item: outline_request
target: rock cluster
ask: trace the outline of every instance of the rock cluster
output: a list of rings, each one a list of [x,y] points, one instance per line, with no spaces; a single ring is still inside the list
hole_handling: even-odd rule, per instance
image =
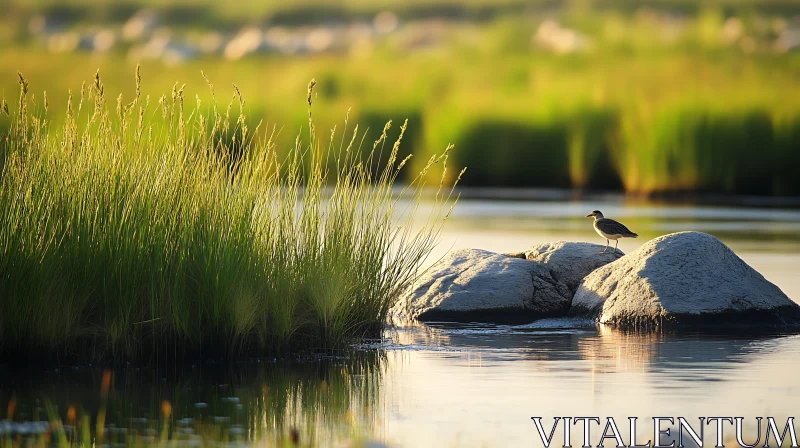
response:
[[[800,327],[800,307],[715,237],[701,232],[681,232],[660,237],[646,243],[630,254],[599,253],[604,246],[586,243],[559,242],[537,245],[524,252],[512,254],[500,254],[478,249],[465,249],[452,252],[428,270],[394,309],[395,316],[428,321],[522,323],[544,317],[575,316],[592,318],[601,323],[627,329],[686,327],[713,327],[752,324],[787,327]]]
[[[622,254],[598,254],[604,246],[586,243],[559,242],[535,246],[522,254],[506,255],[478,249],[464,249],[452,252],[427,271],[416,283],[414,287],[395,309],[396,314],[424,321],[474,321],[510,323],[531,321],[538,318],[564,316],[569,312],[572,299],[581,279],[597,268],[619,258]]]

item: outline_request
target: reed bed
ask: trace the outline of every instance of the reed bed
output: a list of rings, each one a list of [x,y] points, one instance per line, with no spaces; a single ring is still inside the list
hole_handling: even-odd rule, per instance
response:
[[[215,87],[207,78],[212,101],[189,100],[184,87],[176,84],[170,93],[154,99],[141,93],[141,77],[137,66],[134,95],[109,103],[100,74],[68,99],[62,127],[50,131],[48,96],[34,94],[23,76],[19,75],[20,95],[16,107],[2,103],[10,127],[1,148],[0,208],[0,353],[10,356],[110,359],[174,357],[199,354],[245,355],[335,348],[359,338],[378,335],[389,310],[401,291],[414,280],[419,266],[434,245],[456,199],[445,182],[439,182],[434,205],[421,217],[418,212],[431,165],[447,165],[448,151],[430,158],[423,168],[400,189],[395,183],[407,160],[397,157],[406,126],[402,125],[394,143],[389,142],[390,122],[367,150],[362,149],[364,134],[345,120],[342,131],[331,130],[329,139],[319,138],[312,112],[315,82],[308,84],[308,125],[288,151],[275,145],[276,128],[248,122],[243,94],[235,84],[230,102],[217,105]]]
[[[431,123],[425,123],[428,148],[446,141],[453,142],[459,150],[454,153],[455,163],[481,167],[480,171],[472,171],[465,185],[525,187],[554,187],[570,189],[619,190],[635,195],[654,196],[676,193],[718,193],[735,195],[788,196],[800,194],[800,179],[790,173],[800,161],[800,149],[797,138],[800,133],[800,111],[777,110],[755,103],[744,105],[727,105],[722,102],[701,104],[684,101],[644,112],[634,107],[623,109],[613,105],[601,106],[578,105],[572,110],[525,117],[521,111],[496,113],[455,108],[431,117]]]
[[[284,107],[304,92],[286,79],[319,74],[320,100],[335,107],[315,110],[315,120],[327,129],[340,120],[340,111],[352,105],[351,119],[372,130],[368,141],[378,138],[387,117],[409,117],[409,125],[398,158],[412,152],[416,155],[398,179],[407,184],[423,170],[430,156],[454,142],[450,164],[476,167],[463,179],[462,186],[547,187],[622,191],[635,195],[705,192],[727,194],[800,195],[800,179],[791,172],[800,154],[796,137],[800,131],[799,88],[792,66],[794,55],[774,56],[721,53],[716,61],[702,55],[665,54],[661,52],[644,62],[633,56],[605,55],[542,56],[531,63],[529,56],[510,56],[499,61],[494,54],[476,59],[457,53],[441,57],[416,55],[394,60],[382,54],[363,60],[334,56],[316,59],[288,58],[254,59],[212,66],[214,79],[241,80],[251,103],[248,116],[286,125],[274,138],[280,156],[292,147],[298,129],[308,123],[305,110]],[[81,69],[68,72],[63,80],[50,80],[48,67],[80,66],[96,62],[89,54],[47,55],[10,50],[0,63],[10,70],[11,62],[48,59],[48,63],[27,64],[37,84],[80,85]],[[110,87],[133,96],[133,86],[128,79],[132,66],[111,55],[98,61]],[[189,77],[209,61],[201,60],[170,69],[172,78]],[[142,88],[152,95],[173,85],[168,80],[157,79]],[[54,109],[64,110],[67,96],[52,89],[50,99]],[[437,183],[442,171],[431,168],[427,173],[429,182]],[[144,61],[147,72],[164,69],[159,63]],[[199,94],[205,105],[211,101],[210,94],[201,89]],[[61,127],[63,113],[50,118]],[[0,119],[0,132],[9,123]],[[452,171],[448,180],[454,180],[458,172]],[[385,151],[380,162],[385,162],[389,151]],[[369,152],[371,145],[364,145],[363,152]]]
[[[413,5],[392,1],[340,5],[343,19],[358,21],[369,8],[395,10],[402,26],[367,46],[305,55],[261,53],[222,63],[217,54],[204,55],[173,66],[164,61],[141,59],[147,71],[165,70],[170,75],[149,81],[150,94],[171,88],[173,79],[186,77],[204,67],[212,70],[213,79],[239,83],[255,106],[249,115],[285,125],[291,130],[274,136],[280,150],[291,147],[297,129],[307,123],[306,111],[286,109],[303,91],[294,80],[316,76],[320,84],[320,99],[340,110],[353,105],[352,119],[379,132],[386,117],[403,116],[410,118],[404,146],[418,155],[398,180],[409,183],[425,166],[430,155],[455,142],[450,163],[479,167],[464,179],[464,186],[545,187],[622,191],[634,195],[693,193],[800,195],[800,179],[792,173],[800,153],[800,89],[797,52],[788,51],[784,41],[797,26],[790,19],[798,7],[780,1],[719,3],[641,5],[629,2],[544,8],[544,4],[521,4],[515,0],[472,2],[442,9],[439,0],[427,0]],[[47,53],[45,40],[30,36],[23,20],[9,14],[8,22],[21,30],[6,39],[0,70],[11,73],[20,67],[38,84],[76,85],[92,72],[82,72],[81,66],[100,66],[109,87],[133,95],[129,73],[141,57],[123,42],[103,54],[79,50],[69,53]],[[313,12],[333,18],[332,11],[311,1],[257,5],[273,24],[318,24]],[[180,37],[188,27],[199,33],[237,23],[241,26],[253,23],[254,12],[237,4],[236,15],[247,18],[241,24],[215,7],[205,11],[209,20],[180,25],[167,12],[169,5],[147,0],[142,3],[161,11]],[[585,37],[587,46],[562,54],[536,36],[548,36],[554,22]],[[75,8],[74,30],[90,32],[95,22],[111,28],[130,14],[114,19],[84,2]],[[315,118],[327,128],[340,120],[340,114],[317,110]],[[461,17],[435,26],[412,19],[422,13],[441,18]],[[57,88],[50,99],[57,108],[63,108],[67,98]],[[0,91],[13,92],[13,77],[0,78]],[[25,9],[20,4],[11,8],[47,14],[45,5]],[[426,172],[431,182],[439,182],[440,169]],[[52,71],[70,66],[54,81]],[[480,20],[469,10],[486,12]],[[203,102],[211,101],[209,94],[200,92]],[[418,39],[426,29],[430,37]]]

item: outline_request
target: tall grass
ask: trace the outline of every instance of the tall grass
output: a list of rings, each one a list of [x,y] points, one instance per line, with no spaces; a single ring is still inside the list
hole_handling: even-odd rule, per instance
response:
[[[800,152],[796,137],[800,131],[800,95],[797,53],[779,53],[774,41],[782,27],[790,27],[777,4],[747,11],[716,5],[681,5],[684,14],[676,23],[666,4],[632,13],[633,3],[559,8],[545,15],[509,14],[466,26],[444,23],[441,37],[430,40],[431,51],[419,51],[402,36],[414,27],[401,27],[396,34],[376,41],[372,50],[304,56],[256,55],[235,62],[215,63],[212,55],[167,68],[171,76],[148,81],[151,93],[170,88],[172,81],[209,66],[215,80],[238,81],[255,105],[250,115],[288,126],[274,137],[280,153],[291,146],[297,129],[308,121],[304,110],[288,111],[284,107],[300,95],[303,87],[292,80],[317,75],[322,89],[319,97],[338,111],[352,105],[352,119],[379,131],[386,116],[408,116],[410,126],[403,145],[418,155],[439,152],[448,142],[457,144],[449,159],[454,164],[480,167],[464,178],[464,185],[622,190],[635,195],[695,192],[732,194],[799,195],[800,177],[793,174]],[[127,80],[132,66],[124,45],[106,54],[47,53],[42,43],[9,41],[0,60],[0,71],[22,67],[35,82],[77,85],[88,74],[79,67],[100,65],[109,86],[132,95],[133,85]],[[589,37],[592,47],[573,54],[552,54],[530,40],[546,16]],[[428,156],[412,158],[412,169],[400,174],[401,182],[410,182],[427,164]],[[327,128],[341,117],[319,109],[314,117]],[[739,40],[730,41],[725,32],[727,20],[741,25]],[[51,100],[57,108],[64,108],[65,96],[52,87]],[[161,61],[144,60],[147,70],[165,70]],[[14,91],[10,76],[0,80],[0,90]],[[54,79],[51,72],[62,67],[77,67]],[[428,170],[429,181],[438,182],[440,170]],[[206,104],[211,96],[199,93]]]
[[[737,195],[797,195],[800,191],[800,178],[792,175],[800,157],[800,111],[792,104],[781,107],[756,100],[737,102],[726,98],[694,100],[682,99],[652,106],[636,102],[623,105],[578,105],[558,108],[545,104],[538,106],[519,105],[512,102],[502,103],[504,110],[494,110],[490,107],[469,107],[462,103],[442,108],[428,115],[425,124],[425,146],[433,148],[452,141],[458,149],[453,155],[454,163],[481,167],[466,178],[465,185],[514,187],[522,186],[609,190],[620,190],[637,195],[656,195],[676,193],[717,193]]]
[[[786,172],[786,167],[795,166],[800,154],[798,141],[790,137],[800,132],[800,114],[780,114],[755,105],[744,107],[727,105],[699,106],[690,103],[666,107],[659,111],[650,119],[641,122],[638,116],[628,117],[620,132],[623,136],[618,152],[618,170],[628,190],[646,193],[680,191],[718,192],[731,194],[790,195],[800,193],[800,181]]]
[[[440,182],[435,204],[421,229],[414,225],[429,166],[447,163],[447,151],[428,160],[426,167],[398,192],[395,182],[407,160],[397,158],[406,125],[402,126],[395,143],[388,145],[390,122],[367,152],[359,149],[365,136],[345,120],[343,131],[319,138],[312,113],[314,81],[308,87],[308,126],[288,153],[274,144],[275,128],[250,124],[245,115],[245,99],[236,85],[229,104],[217,104],[214,84],[208,83],[214,100],[208,105],[188,100],[184,87],[176,84],[170,93],[154,99],[141,94],[141,79],[137,67],[135,95],[128,101],[120,95],[110,108],[100,74],[68,100],[65,123],[57,132],[49,132],[47,99],[33,94],[21,74],[18,107],[7,115],[11,128],[3,140],[0,192],[0,349],[5,355],[32,353],[87,358],[166,356],[203,352],[234,354],[337,347],[356,338],[377,334],[394,300],[415,277],[417,267],[433,247],[453,204],[452,190]],[[378,166],[383,153],[390,154],[385,164]]]

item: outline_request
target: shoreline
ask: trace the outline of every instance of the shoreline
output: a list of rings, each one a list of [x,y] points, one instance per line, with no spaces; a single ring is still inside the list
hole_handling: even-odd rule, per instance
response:
[[[461,199],[510,200],[559,201],[595,200],[639,204],[702,205],[716,205],[771,208],[800,208],[800,197],[784,196],[730,195],[723,194],[694,192],[638,194],[611,190],[589,190],[583,189],[511,187],[468,187],[460,186],[454,191],[461,195]]]

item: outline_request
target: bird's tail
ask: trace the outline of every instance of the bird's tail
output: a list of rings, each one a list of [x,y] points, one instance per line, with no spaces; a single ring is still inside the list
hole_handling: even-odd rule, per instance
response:
[[[639,235],[635,233],[631,232],[628,236],[627,234],[628,237],[637,238]]]

